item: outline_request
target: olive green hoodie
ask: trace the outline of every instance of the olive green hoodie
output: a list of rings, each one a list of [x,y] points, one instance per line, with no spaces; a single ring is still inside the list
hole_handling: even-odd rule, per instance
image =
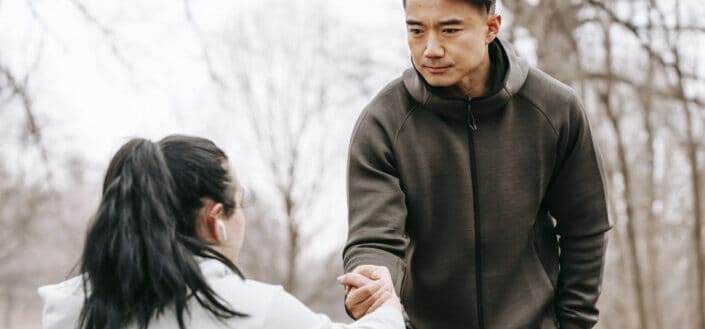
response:
[[[527,64],[506,41],[496,40],[493,64],[504,63],[506,73],[495,92],[481,98],[441,98],[442,91],[429,87],[414,69],[409,70],[382,90],[361,113],[351,140],[348,169],[349,237],[344,253],[345,270],[350,271],[362,264],[384,265],[389,268],[411,323],[418,329],[457,328],[518,329],[591,328],[599,318],[596,303],[599,295],[606,243],[605,232],[610,229],[601,164],[582,105],[572,89]]]

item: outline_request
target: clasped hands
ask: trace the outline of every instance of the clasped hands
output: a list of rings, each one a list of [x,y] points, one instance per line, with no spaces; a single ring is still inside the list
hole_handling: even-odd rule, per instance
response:
[[[364,265],[360,265],[352,271],[340,277],[339,283],[346,287],[346,294],[345,305],[351,316],[355,319],[359,318],[374,311],[383,305],[390,305],[402,311],[402,307],[400,301],[395,292],[394,287],[389,270],[385,266]]]

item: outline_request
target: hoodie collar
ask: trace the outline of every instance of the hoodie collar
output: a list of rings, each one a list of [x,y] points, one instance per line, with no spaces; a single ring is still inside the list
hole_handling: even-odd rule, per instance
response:
[[[493,112],[503,107],[519,90],[523,86],[528,74],[529,66],[525,59],[520,58],[515,49],[506,41],[497,38],[493,43],[497,45],[499,49],[495,56],[503,56],[506,67],[506,72],[504,78],[493,77],[503,82],[488,95],[476,98],[449,97],[441,96],[436,88],[429,86],[418,71],[412,68],[403,73],[403,83],[412,97],[424,107],[439,114],[453,119],[462,120],[467,120],[467,109],[471,107],[474,114],[481,115]],[[492,58],[493,65],[502,65],[502,58]]]

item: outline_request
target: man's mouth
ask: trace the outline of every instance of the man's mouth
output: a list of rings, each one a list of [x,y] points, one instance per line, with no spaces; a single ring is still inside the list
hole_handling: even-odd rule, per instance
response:
[[[425,70],[433,74],[439,74],[447,72],[452,66],[450,65],[446,66],[424,66]]]

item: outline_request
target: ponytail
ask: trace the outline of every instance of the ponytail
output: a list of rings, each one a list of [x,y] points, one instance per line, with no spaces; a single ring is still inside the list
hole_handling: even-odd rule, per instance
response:
[[[195,220],[181,208],[176,184],[158,144],[142,139],[133,139],[123,146],[113,157],[104,181],[102,199],[87,236],[81,263],[81,272],[85,275],[84,286],[86,298],[81,314],[78,329],[123,329],[134,323],[141,329],[146,329],[151,319],[156,315],[163,314],[167,308],[174,307],[180,329],[185,329],[184,310],[188,311],[187,300],[192,296],[204,307],[221,319],[244,315],[235,311],[208,286],[193,255],[199,255],[218,259],[241,275],[237,268],[221,254],[201,242],[194,236],[190,236],[178,231],[178,224]]]

